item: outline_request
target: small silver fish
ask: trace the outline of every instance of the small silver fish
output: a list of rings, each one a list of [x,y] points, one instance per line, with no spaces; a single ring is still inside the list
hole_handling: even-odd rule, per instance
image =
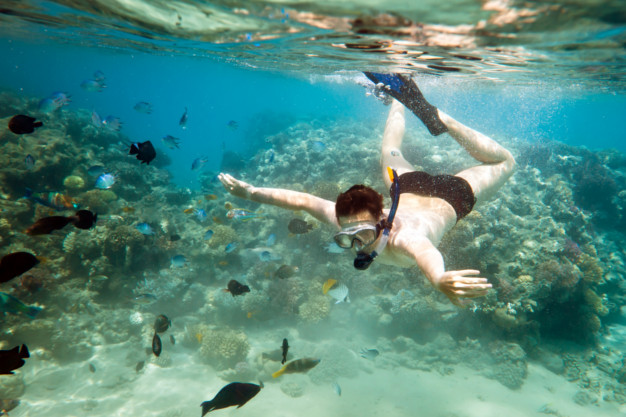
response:
[[[174,137],[170,135],[167,135],[162,138],[162,143],[167,147],[170,149],[177,149],[179,148],[180,140],[179,138]]]
[[[185,107],[185,111],[181,117],[179,123],[182,129],[186,129],[187,125],[188,117],[188,112],[187,107]]]
[[[349,295],[349,291],[345,284],[339,284],[329,291],[328,292],[329,295],[336,300],[335,304],[337,304],[345,301],[345,302],[349,303],[350,302]]]
[[[136,296],[135,296],[132,301],[137,304],[146,305],[148,305],[153,303],[157,301],[157,297],[151,294],[140,294]]]
[[[31,156],[33,155],[28,154],[25,159],[25,163],[26,169],[31,170],[33,169],[36,161],[35,161],[34,157]]]
[[[333,382],[332,387],[333,385],[333,389],[338,396],[341,396],[342,391],[340,386],[337,382]]]
[[[371,360],[375,359],[379,354],[379,351],[376,349],[370,349],[362,348],[360,352],[360,356],[366,359]]]

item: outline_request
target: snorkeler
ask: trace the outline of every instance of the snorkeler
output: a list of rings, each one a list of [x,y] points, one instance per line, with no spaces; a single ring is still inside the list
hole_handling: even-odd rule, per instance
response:
[[[383,136],[381,165],[385,184],[389,187],[393,203],[389,210],[383,210],[383,196],[371,188],[363,185],[356,185],[339,195],[335,203],[310,194],[283,189],[258,188],[222,173],[218,177],[227,191],[236,196],[260,203],[269,204],[292,210],[304,210],[320,221],[341,229],[335,236],[335,242],[341,247],[354,249],[358,252],[353,265],[359,270],[367,269],[374,259],[381,263],[403,267],[418,266],[435,288],[442,292],[456,305],[465,306],[470,298],[484,296],[492,286],[486,278],[478,277],[479,271],[471,269],[452,271],[445,270],[443,257],[436,247],[445,233],[470,212],[474,206],[489,199],[513,173],[515,161],[510,152],[488,137],[462,124],[427,102],[420,93],[409,100],[408,93],[420,91],[410,77],[395,74],[365,74],[377,81],[382,82],[393,97],[402,101],[426,124],[432,134],[437,135],[446,132],[481,164],[464,170],[454,175],[433,175],[417,171],[405,160],[400,150],[405,130],[404,106],[396,100],[392,101]]]

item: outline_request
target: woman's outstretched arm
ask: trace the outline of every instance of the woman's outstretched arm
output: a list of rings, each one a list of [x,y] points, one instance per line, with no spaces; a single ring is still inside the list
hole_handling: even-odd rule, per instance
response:
[[[252,201],[264,204],[269,204],[294,211],[301,210],[305,211],[310,214],[318,220],[325,223],[332,224],[339,227],[335,214],[335,203],[331,201],[320,198],[310,194],[285,189],[271,188],[263,188],[255,187],[245,182],[236,179],[229,174],[219,173],[218,178],[228,192],[233,195]]]

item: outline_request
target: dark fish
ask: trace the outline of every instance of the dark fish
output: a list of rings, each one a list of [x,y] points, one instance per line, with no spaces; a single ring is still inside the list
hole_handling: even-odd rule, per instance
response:
[[[181,236],[177,234],[172,234],[170,237],[170,241],[173,242],[175,242],[181,239]]]
[[[69,223],[73,223],[76,228],[83,229],[89,229],[93,227],[97,219],[97,214],[87,210],[79,210],[75,216],[55,216],[45,217],[38,220],[32,225],[26,229],[25,233],[32,236],[52,233],[55,230],[59,230],[63,228]]]
[[[154,324],[154,328],[156,333],[162,333],[166,331],[171,326],[171,322],[169,318],[167,316],[163,315],[159,315],[156,319]]]
[[[11,131],[16,134],[22,134],[33,133],[35,128],[43,126],[43,122],[36,122],[36,118],[24,115],[16,115],[9,120],[8,126]]]
[[[0,350],[0,375],[4,375],[13,374],[13,371],[17,369],[22,367],[25,363],[24,359],[30,357],[28,349],[26,345],[22,343],[21,347],[17,346],[12,349],[8,350]]]
[[[129,155],[135,155],[136,153],[136,158],[144,163],[149,164],[156,156],[156,152],[151,142],[147,141],[142,143],[139,142],[131,144]]]
[[[0,261],[0,283],[7,282],[29,270],[39,263],[39,260],[33,255],[27,252],[15,252],[4,256]]]
[[[95,373],[96,371],[96,369],[94,365],[90,363],[88,369],[89,367],[89,370],[90,372]]]
[[[141,371],[143,369],[145,362],[146,361],[141,361],[137,362],[135,369],[137,373]]]
[[[281,279],[285,279],[289,278],[293,276],[299,271],[299,267],[283,264],[276,270],[275,275],[276,276]]]
[[[302,358],[286,363],[281,369],[271,375],[276,378],[284,373],[302,373],[306,372],[316,366],[321,360],[312,358]]]
[[[282,359],[281,364],[283,364],[285,363],[287,359],[287,355],[289,348],[288,342],[286,338],[283,339],[282,348]]]
[[[291,233],[296,234],[304,234],[311,230],[314,227],[305,221],[297,218],[293,218],[289,223],[288,225],[288,229]]]
[[[226,291],[230,292],[233,297],[238,295],[242,295],[243,293],[250,292],[250,288],[246,285],[242,284],[237,281],[233,279],[229,281]]]
[[[203,402],[201,405],[202,409],[202,416],[213,410],[221,409],[236,405],[240,408],[256,395],[261,390],[261,386],[255,384],[234,382],[223,387],[212,400]]]
[[[170,335],[170,341],[172,345],[175,345],[176,342],[174,336],[172,335]]]
[[[92,212],[88,210],[80,210],[76,212],[73,222],[74,226],[80,229],[86,230],[92,228],[96,223],[97,219],[97,215]]]
[[[25,165],[27,170],[32,170],[34,167],[36,161],[32,155],[28,154],[25,158]]]
[[[25,233],[32,236],[38,235],[49,234],[55,230],[59,230],[63,228],[68,224],[72,222],[71,217],[61,216],[52,216],[48,217],[45,217],[38,220],[33,224],[26,229]]]
[[[185,111],[181,117],[179,121],[179,125],[180,125],[182,129],[186,129],[187,125],[188,117],[188,112],[187,107],[185,107]]]
[[[155,333],[153,338],[152,345],[152,351],[156,357],[160,356],[162,349],[162,343],[160,338],[157,333]]]

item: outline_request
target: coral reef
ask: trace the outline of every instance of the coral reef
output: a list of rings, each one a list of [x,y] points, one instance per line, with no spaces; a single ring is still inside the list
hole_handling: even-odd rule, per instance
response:
[[[221,370],[236,366],[236,364],[245,361],[250,348],[245,333],[227,329],[210,329],[207,327],[200,327],[196,331],[201,342],[199,353],[202,360],[217,369]]]
[[[330,302],[328,297],[320,295],[308,297],[307,301],[300,305],[298,311],[299,317],[306,322],[313,323],[317,323],[327,317],[330,312]]]

